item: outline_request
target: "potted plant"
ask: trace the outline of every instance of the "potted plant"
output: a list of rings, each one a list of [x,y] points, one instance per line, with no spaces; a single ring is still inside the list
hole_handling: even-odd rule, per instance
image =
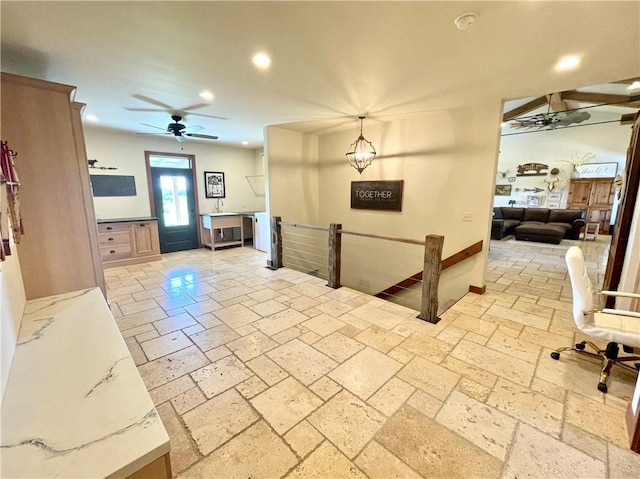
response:
[[[512,199],[508,201],[508,205],[512,207],[516,204],[516,200]]]

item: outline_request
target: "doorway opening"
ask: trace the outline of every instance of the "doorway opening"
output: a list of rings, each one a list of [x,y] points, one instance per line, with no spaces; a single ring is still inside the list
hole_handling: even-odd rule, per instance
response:
[[[198,207],[195,174],[195,155],[179,154],[145,151],[145,158],[150,199],[151,215],[158,218],[159,237],[161,254],[198,248],[200,243],[197,216]]]

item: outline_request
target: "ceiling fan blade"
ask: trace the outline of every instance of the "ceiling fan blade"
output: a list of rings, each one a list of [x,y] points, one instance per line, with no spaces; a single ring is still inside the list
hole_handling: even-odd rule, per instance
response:
[[[123,108],[127,111],[138,112],[164,112],[166,111],[161,109],[141,108]]]
[[[204,129],[205,128],[199,125],[190,125],[192,126],[188,126],[180,131],[184,132],[182,133],[190,133],[200,131]]]
[[[196,104],[185,107],[180,110],[187,112],[190,110],[200,109],[209,106],[211,106],[211,104],[205,103],[199,103],[201,104]]]
[[[192,133],[187,133],[184,135],[191,137],[198,138],[215,140],[218,139],[218,136],[208,135]]]
[[[204,117],[217,119],[222,120],[228,120],[228,118],[224,117],[216,116],[212,115],[208,115],[204,114],[196,113],[185,112],[185,115],[194,116],[199,116]]]
[[[166,128],[158,127],[157,126],[144,123],[141,123],[141,125],[147,126],[153,128],[159,129],[165,131],[166,131]]]
[[[135,134],[142,135],[164,135],[168,134],[166,132],[164,133],[142,133],[138,132]]]
[[[144,102],[157,106],[163,109],[164,110],[170,110],[174,109],[171,106],[164,103],[160,101],[138,94],[134,94],[133,97]]]
[[[184,142],[186,140],[185,136],[181,135],[175,135],[176,140],[180,143]]]

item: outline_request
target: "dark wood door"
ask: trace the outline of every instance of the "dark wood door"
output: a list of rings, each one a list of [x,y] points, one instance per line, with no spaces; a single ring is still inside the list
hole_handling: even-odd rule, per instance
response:
[[[627,247],[635,205],[638,195],[640,180],[640,114],[636,114],[629,147],[627,151],[626,173],[624,187],[618,209],[603,285],[603,290],[614,290],[618,288]],[[607,301],[607,307],[613,307],[615,300],[612,296]]]

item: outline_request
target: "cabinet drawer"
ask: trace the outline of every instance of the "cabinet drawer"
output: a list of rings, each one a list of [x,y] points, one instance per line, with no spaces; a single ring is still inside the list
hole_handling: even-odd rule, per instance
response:
[[[124,231],[119,231],[104,233],[99,234],[99,242],[100,246],[118,245],[130,243],[130,234],[128,230]]]
[[[104,262],[126,259],[131,257],[131,246],[127,242],[127,244],[104,246],[100,247],[100,252],[103,263]]]
[[[98,225],[98,229],[99,233],[107,233],[119,231],[129,231],[129,223],[102,223]]]

